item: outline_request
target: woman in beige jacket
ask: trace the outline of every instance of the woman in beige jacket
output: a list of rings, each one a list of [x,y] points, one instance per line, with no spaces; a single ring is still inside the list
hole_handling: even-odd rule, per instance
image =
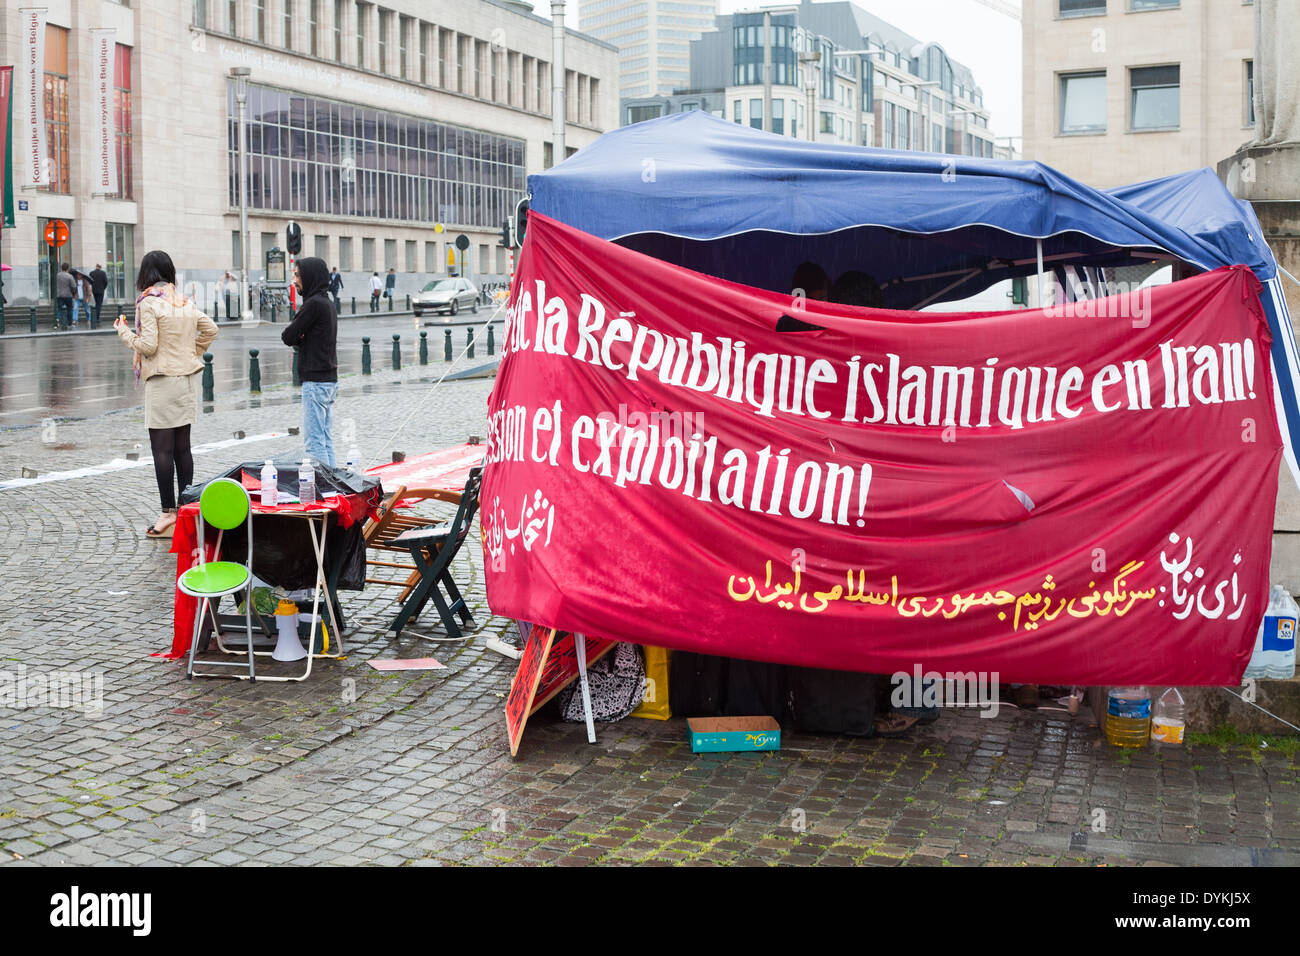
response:
[[[138,273],[135,330],[131,331],[124,316],[119,316],[114,326],[120,338],[134,353],[136,379],[145,383],[145,413],[163,513],[146,532],[147,537],[171,537],[177,510],[173,474],[182,493],[194,476],[189,434],[197,414],[196,377],[202,368],[201,356],[219,333],[216,324],[176,289],[174,264],[164,251],[152,251],[144,256]]]

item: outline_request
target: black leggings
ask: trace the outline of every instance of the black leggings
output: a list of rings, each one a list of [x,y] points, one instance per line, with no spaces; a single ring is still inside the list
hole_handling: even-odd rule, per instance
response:
[[[151,447],[162,510],[176,509],[176,489],[172,486],[174,472],[181,492],[193,481],[193,462],[190,443],[190,425],[168,429],[149,429]]]

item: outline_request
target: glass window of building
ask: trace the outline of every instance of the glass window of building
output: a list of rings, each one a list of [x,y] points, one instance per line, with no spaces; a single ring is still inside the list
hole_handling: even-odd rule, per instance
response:
[[[206,29],[208,24],[207,15],[207,0],[193,0],[192,7],[192,22],[193,26],[201,30]]]
[[[70,193],[68,63],[68,29],[47,24],[45,37],[44,102],[48,159],[48,185],[43,187],[52,193]]]
[[[133,224],[105,223],[105,271],[110,278],[105,297],[114,301],[126,301],[134,296],[135,268],[135,257],[133,239]]]
[[[417,241],[411,240],[405,241],[405,271],[409,273],[414,273],[418,271],[418,246]]]
[[[372,272],[377,271],[375,264],[375,239],[368,237],[362,237],[362,262],[361,266],[363,271]]]
[[[238,36],[237,22],[238,0],[227,0],[226,5],[226,28],[228,33],[233,37]]]
[[[311,56],[318,57],[320,48],[318,34],[320,23],[320,0],[309,0],[308,7],[308,48]]]
[[[378,12],[377,40],[378,62],[378,70],[382,73],[388,73],[388,36],[391,26],[392,12],[381,8]]]
[[[1252,127],[1256,125],[1256,119],[1254,99],[1254,79],[1253,60],[1245,60],[1244,64],[1245,68],[1245,125]]]
[[[253,34],[255,39],[259,42],[266,43],[266,6],[267,0],[253,0],[252,4],[253,12]]]
[[[335,0],[334,5],[333,36],[333,56],[336,62],[342,63],[343,58],[343,30],[346,14],[346,0]]]
[[[743,123],[742,108],[742,100],[733,100],[733,121],[736,123]]]
[[[282,0],[283,4],[282,17],[282,33],[283,43],[286,50],[290,50],[294,49],[293,34],[292,12],[293,0]]]
[[[489,273],[491,269],[487,244],[480,244],[478,247],[478,270],[481,275],[485,275]]]
[[[397,264],[397,240],[387,238],[384,242],[384,257],[383,268],[386,270],[390,268],[396,268]]]
[[[353,270],[352,237],[340,237],[338,241],[338,267],[341,272],[348,272]]]
[[[496,273],[500,275],[506,274],[507,270],[505,252],[505,247],[497,246],[495,251],[496,255]]]
[[[780,135],[784,135],[784,100],[778,99],[772,99],[772,132]]]
[[[439,270],[439,265],[437,257],[437,245],[436,241],[426,241],[424,245],[425,253],[425,258],[424,271],[427,273],[437,273]]]
[[[330,259],[329,252],[329,237],[326,235],[316,235],[314,238],[314,248],[313,250],[315,257],[325,260],[328,263]]]
[[[428,59],[431,37],[431,25],[424,23],[420,23],[418,29],[418,41],[417,52],[419,82],[426,85],[431,82]]]
[[[355,3],[356,15],[355,33],[356,41],[356,67],[364,69],[366,66],[366,39],[365,34],[368,9],[368,4],[361,2]]]
[[[1104,132],[1106,128],[1105,71],[1060,75],[1060,121],[1059,132],[1063,134]]]
[[[750,127],[757,129],[763,129],[763,103],[762,99],[752,97],[749,101]]]
[[[1102,15],[1106,14],[1106,0],[1059,0],[1059,17],[1064,18],[1082,16]]]
[[[133,199],[132,104],[131,73],[131,48],[117,43],[115,50],[114,110],[116,127],[114,142],[118,180],[117,198]]]
[[[833,113],[826,111],[820,111],[820,121],[819,132],[824,133],[835,133]]]
[[[405,78],[409,75],[409,52],[411,28],[411,19],[405,16],[399,16],[399,54],[398,75]]]
[[[1130,69],[1131,103],[1131,130],[1165,130],[1179,128],[1179,95],[1180,67],[1176,65]]]
[[[1131,10],[1135,12],[1150,10],[1165,9],[1176,8],[1180,6],[1180,0],[1131,0]]]

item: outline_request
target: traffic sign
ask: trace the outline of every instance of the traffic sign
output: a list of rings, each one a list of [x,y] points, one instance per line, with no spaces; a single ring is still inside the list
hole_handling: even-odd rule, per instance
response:
[[[447,264],[450,270],[455,268],[455,249],[449,246],[447,252]]]
[[[45,230],[45,238],[47,245],[55,247],[61,247],[68,242],[69,236],[69,228],[66,222],[59,220],[55,220],[48,223]]]
[[[456,248],[462,251],[468,250],[470,246],[470,240],[466,235],[461,234],[456,237],[455,244]]]
[[[434,229],[435,233],[440,234],[444,231],[445,227],[444,227],[443,223],[439,222],[434,224]]]

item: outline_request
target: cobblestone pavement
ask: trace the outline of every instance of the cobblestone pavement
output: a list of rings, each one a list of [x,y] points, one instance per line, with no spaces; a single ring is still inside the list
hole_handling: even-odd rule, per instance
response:
[[[67,669],[103,675],[103,713],[44,707],[0,709],[0,859],[7,864],[546,863],[913,865],[1275,864],[1300,862],[1295,757],[1282,751],[1200,746],[1122,755],[1102,745],[1090,717],[1006,709],[993,720],[958,710],[901,740],[784,735],[780,753],[692,755],[682,721],[628,720],[598,727],[598,743],[588,745],[583,727],[534,718],[516,761],[508,753],[501,708],[514,666],[481,643],[509,625],[486,611],[479,554],[457,569],[482,627],[471,642],[433,644],[409,634],[393,641],[378,623],[392,596],[344,592],[345,605],[357,621],[346,661],[320,661],[308,682],[284,684],[184,679],[182,666],[149,656],[170,645],[172,555],[140,534],[157,505],[140,409],[59,423],[53,437],[34,427],[0,431],[0,481],[26,465],[43,473],[103,463],[141,445],[142,467],[0,491],[0,669],[36,675]],[[377,442],[421,403],[396,444],[409,452],[455,444],[482,430],[489,380],[450,381],[429,395],[431,368],[344,380],[336,413]],[[225,395],[195,428],[195,444],[285,430],[299,421],[295,390],[282,387],[259,399]],[[201,478],[232,459],[294,453],[301,440],[284,436],[200,454],[195,467]],[[369,658],[431,654],[447,664],[445,671],[379,674],[365,664]]]

